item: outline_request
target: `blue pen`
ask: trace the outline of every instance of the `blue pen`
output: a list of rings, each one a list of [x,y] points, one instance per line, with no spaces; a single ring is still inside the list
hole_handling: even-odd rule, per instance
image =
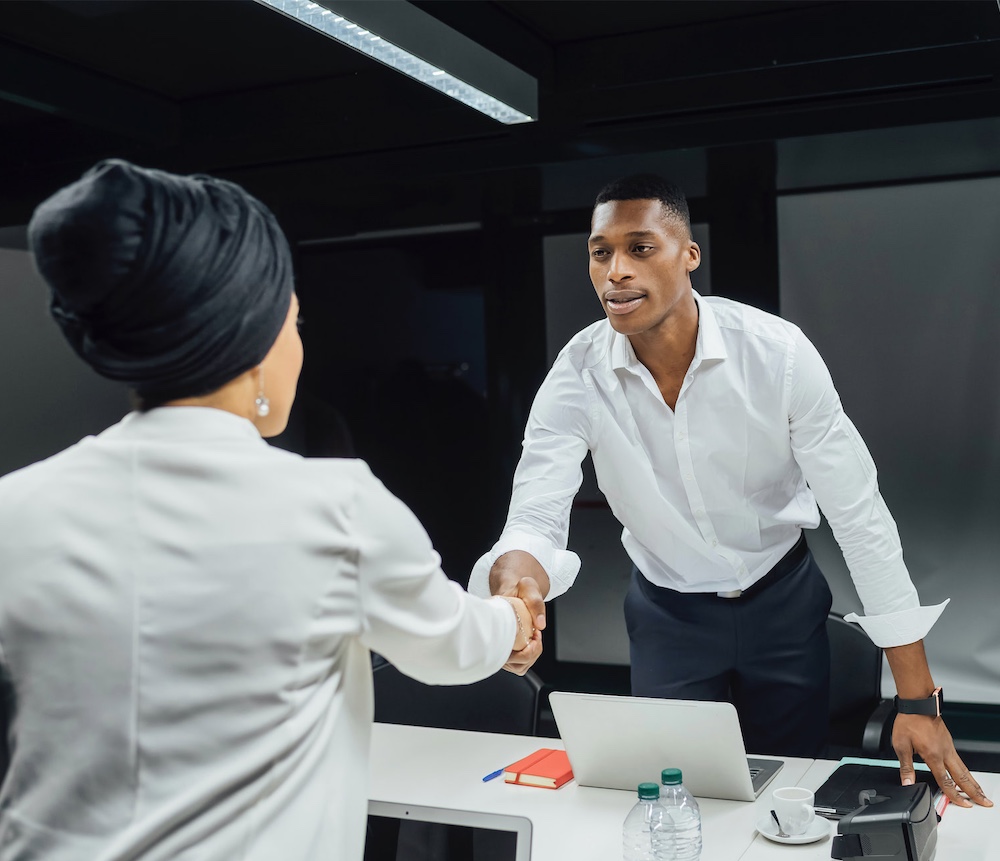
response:
[[[489,774],[482,778],[482,782],[487,782],[500,776],[504,773],[505,769],[502,768]]]

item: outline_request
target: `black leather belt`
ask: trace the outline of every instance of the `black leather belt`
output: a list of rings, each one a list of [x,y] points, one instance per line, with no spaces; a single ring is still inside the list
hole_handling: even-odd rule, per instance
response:
[[[720,598],[728,600],[749,598],[776,583],[793,571],[805,560],[809,550],[803,533],[793,546],[765,575],[745,589],[715,593]]]

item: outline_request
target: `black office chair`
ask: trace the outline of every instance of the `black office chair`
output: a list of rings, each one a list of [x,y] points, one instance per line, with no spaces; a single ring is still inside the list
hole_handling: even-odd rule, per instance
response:
[[[893,701],[881,697],[882,650],[874,644],[857,624],[848,622],[839,614],[830,612],[826,626],[830,643],[831,669],[828,758],[856,755],[875,757],[894,757],[891,746],[891,734],[894,717]]]
[[[389,663],[383,662],[374,667],[375,721],[385,723],[522,735],[536,735],[541,681],[532,671],[521,677],[503,670],[486,679],[467,685],[427,685],[407,677]]]
[[[532,671],[521,677],[503,670],[488,678],[468,685],[444,686],[426,685],[407,676],[376,654],[373,658],[373,671],[375,702],[375,721],[384,723],[520,735],[536,735],[542,682]],[[453,859],[459,861],[490,856],[490,845],[479,841],[490,839],[465,831],[427,823],[384,821],[368,829],[364,861],[407,861],[411,858]]]

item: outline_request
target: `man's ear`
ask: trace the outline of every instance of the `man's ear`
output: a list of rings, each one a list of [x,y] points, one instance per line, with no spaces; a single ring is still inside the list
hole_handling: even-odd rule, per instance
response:
[[[688,272],[692,272],[700,266],[701,260],[701,250],[697,243],[690,241],[687,251],[687,255],[686,268]]]

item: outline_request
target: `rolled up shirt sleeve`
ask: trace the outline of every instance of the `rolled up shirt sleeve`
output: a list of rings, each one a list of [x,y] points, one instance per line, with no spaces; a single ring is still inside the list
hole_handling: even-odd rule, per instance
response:
[[[886,647],[909,644],[923,638],[948,603],[921,608],[916,590],[905,565],[897,527],[879,491],[875,464],[861,436],[844,411],[830,375],[817,350],[799,330],[786,377],[789,402],[789,428],[793,454],[828,521],[842,551],[866,615],[849,614],[848,619],[859,623],[877,646]]]
[[[477,561],[470,576],[469,592],[483,596],[489,595],[489,571],[498,558],[509,551],[520,550],[530,553],[544,568],[550,580],[549,600],[568,591],[580,570],[580,558],[567,548],[572,502],[582,482],[581,463],[588,453],[592,416],[590,391],[580,372],[562,354],[556,361],[536,395],[526,427],[521,456],[514,475],[511,501],[505,526],[497,543]]]
[[[923,639],[951,600],[947,599],[939,604],[914,608],[886,614],[861,616],[855,613],[847,614],[844,618],[849,621],[858,623],[865,631],[873,642],[882,648],[909,644]]]
[[[362,622],[361,642],[383,656],[404,673],[426,684],[465,684],[483,679],[500,670],[512,651],[517,629],[516,617],[509,603],[501,598],[484,599],[470,595],[441,571],[439,555],[433,550],[430,539],[412,512],[368,471],[366,479],[360,482],[353,518],[358,557],[357,564]]]

